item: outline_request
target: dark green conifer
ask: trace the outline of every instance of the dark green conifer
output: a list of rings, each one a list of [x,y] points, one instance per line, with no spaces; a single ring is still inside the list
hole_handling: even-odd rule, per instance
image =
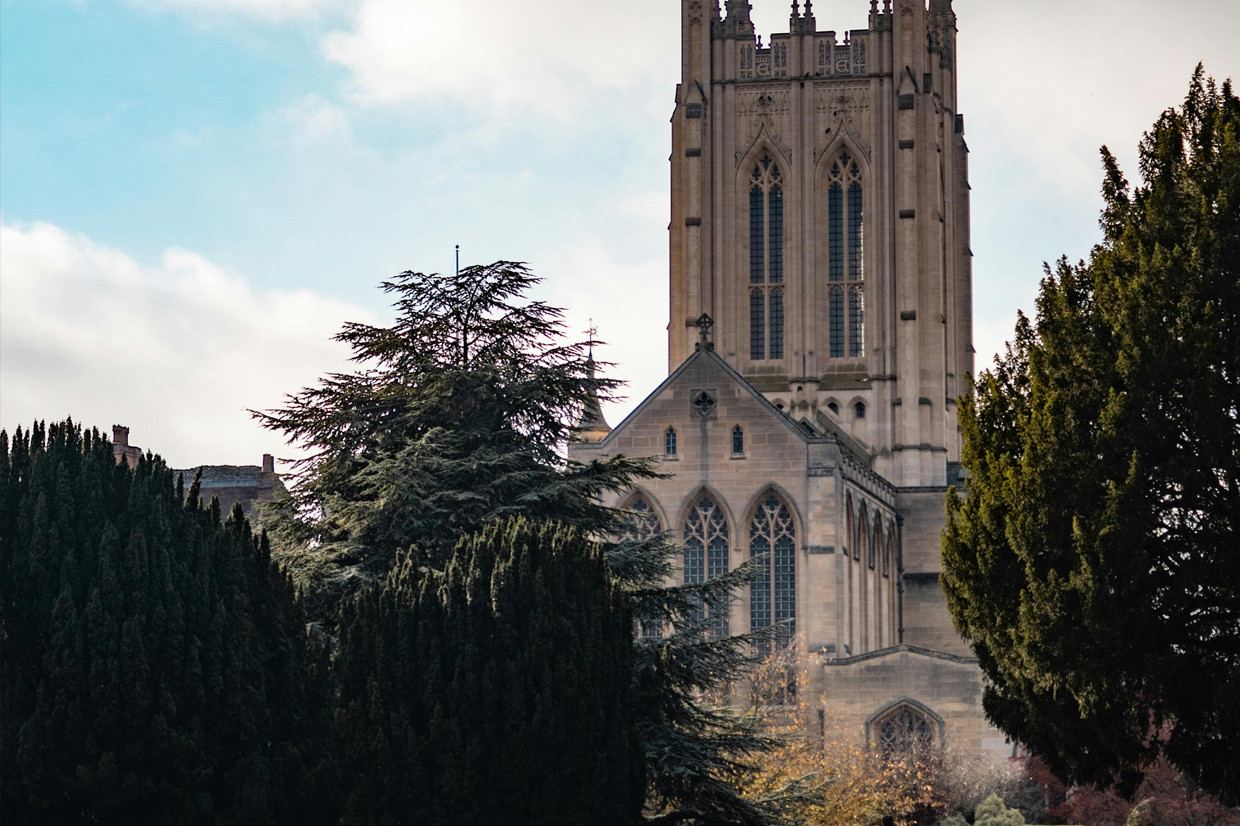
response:
[[[441,574],[410,555],[377,586],[350,600],[343,617],[339,670],[344,729],[350,733],[350,777],[356,785],[346,807],[345,822],[443,824],[630,824],[638,821],[643,799],[644,773],[629,700],[631,665],[631,618],[625,594],[609,577],[601,548],[561,525],[502,520],[459,542]]]
[[[623,532],[624,515],[600,501],[656,474],[650,460],[616,456],[584,465],[567,460],[566,449],[582,410],[615,391],[619,382],[597,376],[586,342],[563,343],[562,311],[524,297],[538,281],[524,265],[502,261],[448,275],[405,272],[383,288],[396,295],[397,320],[388,328],[349,324],[337,338],[352,346],[357,372],[333,375],[289,398],[285,408],[259,415],[264,424],[311,450],[276,521],[287,563],[307,590],[310,614],[331,629],[347,596],[382,578],[410,547],[418,547],[418,566],[459,585],[484,581],[452,574],[448,560],[463,566],[457,543],[498,521],[519,516],[538,526],[552,521],[604,542],[611,575],[630,596],[637,621],[669,629],[663,638],[634,640],[630,701],[647,760],[648,816],[670,822],[750,824],[763,822],[764,812],[740,798],[733,780],[747,771],[746,755],[767,745],[748,720],[709,703],[750,664],[749,637],[713,637],[700,607],[717,617],[749,575],[746,568],[701,585],[667,588],[678,550],[662,539],[610,541]],[[538,718],[551,731],[574,723],[530,692],[538,674],[557,667],[553,649],[547,656],[495,660],[490,666],[460,670],[457,657],[487,657],[485,642],[527,634],[543,640],[545,629],[504,624],[522,613],[513,606],[497,618],[455,613],[441,635],[419,639],[416,667],[451,686],[449,695],[425,699],[426,730],[378,740],[354,722],[346,736],[360,761],[362,744],[375,750],[365,761],[387,761],[395,748],[426,748],[454,769],[441,775],[463,780],[434,799],[470,805],[472,782],[528,786],[522,762],[505,764],[503,776],[475,761],[486,737],[478,717],[454,713],[454,698],[469,696],[483,709],[500,703]],[[431,586],[412,576],[357,598],[379,622],[341,635],[342,662],[363,663],[344,648],[387,640],[383,625],[405,615],[393,608],[394,594]],[[412,665],[387,663],[394,651],[390,639],[375,650],[374,708],[384,708],[386,677]],[[516,576],[521,588],[496,594],[516,604],[538,604],[534,577]],[[374,780],[373,795],[399,795],[390,785]],[[518,729],[515,742],[539,743],[534,733]],[[547,570],[541,587],[555,589],[559,574]],[[341,679],[353,681],[355,665],[347,665]]]
[[[108,440],[69,421],[0,437],[0,642],[4,655],[0,675],[0,764],[5,768],[0,803],[6,823],[183,824],[332,822],[331,784],[314,782],[326,754],[326,705],[307,665],[303,620],[294,603],[291,583],[271,562],[265,539],[254,537],[238,509],[222,529],[196,500],[183,506],[168,468],[156,457],[143,457],[135,470],[116,463]]]
[[[1227,82],[1219,89],[1198,66],[1182,109],[1165,111],[1139,145],[1142,184],[1133,191],[1104,147],[1104,242],[1076,267],[1063,260],[1042,282],[1035,323],[1021,317],[1007,354],[975,384],[976,399],[962,399],[963,463],[970,471],[967,499],[949,495],[943,546],[944,588],[958,629],[971,641],[990,682],[984,696],[985,711],[1004,731],[1024,743],[1064,780],[1136,788],[1144,770],[1161,756],[1230,803],[1240,802],[1240,511],[1240,104]]]

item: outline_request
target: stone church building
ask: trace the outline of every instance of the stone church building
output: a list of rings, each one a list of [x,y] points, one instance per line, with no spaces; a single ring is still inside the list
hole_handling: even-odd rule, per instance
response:
[[[652,482],[613,503],[642,513],[686,548],[678,576],[695,583],[761,556],[762,572],[733,605],[726,624],[735,631],[779,624],[778,640],[800,651],[799,699],[821,720],[871,744],[897,746],[913,738],[1008,758],[1014,748],[984,720],[981,708],[982,673],[953,628],[938,581],[945,492],[960,476],[956,402],[973,370],[967,149],[956,97],[956,26],[950,0],[871,0],[868,29],[839,32],[818,30],[811,3],[792,3],[789,31],[756,38],[747,0],[681,0],[682,63],[672,122],[670,258],[669,377],[614,429],[590,415],[571,454],[583,462],[606,454],[659,455],[669,478]]]

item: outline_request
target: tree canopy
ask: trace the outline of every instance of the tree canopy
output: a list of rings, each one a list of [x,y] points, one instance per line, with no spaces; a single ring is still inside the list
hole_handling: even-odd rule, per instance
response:
[[[609,575],[630,600],[636,625],[661,629],[658,635],[632,638],[628,700],[632,724],[644,751],[646,815],[651,821],[757,825],[766,821],[764,808],[742,797],[735,781],[752,769],[746,756],[769,745],[750,719],[712,702],[753,660],[749,636],[715,636],[712,623],[750,576],[747,566],[699,585],[668,587],[677,550],[662,537],[627,530],[628,514],[602,504],[603,494],[625,492],[641,479],[659,476],[650,459],[614,456],[584,464],[569,460],[567,448],[582,414],[617,390],[619,382],[597,376],[589,342],[564,342],[563,311],[527,297],[539,281],[524,264],[502,261],[445,275],[405,272],[382,287],[396,298],[397,317],[390,327],[348,324],[337,338],[352,346],[356,372],[333,375],[290,397],[283,408],[256,416],[311,452],[298,466],[291,494],[274,518],[285,560],[308,595],[311,615],[332,627],[340,622],[341,701],[358,702],[362,684],[354,679],[368,656],[353,649],[373,638],[355,633],[363,617],[370,634],[403,634],[392,626],[444,598],[397,596],[443,577],[453,580],[459,544],[517,518],[539,529],[550,523],[601,543]],[[448,679],[445,661],[425,662],[419,649],[405,647],[409,670],[436,669],[416,680]],[[375,697],[394,697],[414,676],[375,671]],[[463,731],[484,719],[455,703],[441,722]],[[489,644],[461,632],[444,639],[452,659],[464,654],[457,646]],[[541,565],[559,565],[557,553],[536,556]],[[465,686],[441,684],[437,690],[455,696]],[[414,749],[404,751],[405,766],[422,760]],[[472,682],[477,673],[466,669],[451,672]],[[545,666],[527,657],[523,667],[537,671]],[[470,682],[468,697],[486,689]],[[362,762],[382,759],[369,751]]]
[[[499,823],[622,825],[638,822],[644,798],[644,767],[630,704],[631,622],[627,597],[609,577],[601,549],[572,530],[549,522],[538,528],[520,519],[492,522],[481,533],[461,539],[442,574],[421,564],[415,555],[405,555],[380,586],[366,589],[345,608],[338,668],[347,799],[344,822],[467,826]]]
[[[304,621],[294,602],[291,582],[272,562],[266,537],[255,537],[238,507],[221,526],[217,500],[204,508],[196,480],[187,493],[159,457],[144,456],[134,470],[114,459],[110,442],[68,421],[0,435],[0,697],[0,762],[4,767],[2,806],[6,822],[124,824],[330,823],[330,785],[318,782],[326,754],[326,696],[305,643]]]
[[[990,718],[1067,781],[1136,788],[1146,767],[1162,756],[1228,802],[1240,801],[1240,429],[1240,105],[1228,82],[1218,87],[1198,66],[1182,108],[1164,111],[1139,145],[1141,185],[1131,189],[1111,154],[1103,147],[1103,242],[1075,267],[1062,259],[1041,284],[1034,321],[1021,316],[1006,355],[976,379],[973,397],[960,400],[968,498],[949,493],[943,544],[943,584],[957,628],[973,645],[989,681],[983,703]]]

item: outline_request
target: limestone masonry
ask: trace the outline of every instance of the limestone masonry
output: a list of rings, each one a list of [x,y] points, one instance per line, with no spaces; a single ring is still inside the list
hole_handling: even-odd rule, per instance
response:
[[[748,1],[681,0],[682,68],[672,120],[670,260],[669,377],[614,431],[594,412],[584,422],[571,454],[582,462],[608,454],[660,455],[670,476],[616,499],[653,530],[667,531],[687,548],[678,577],[698,582],[760,556],[763,573],[720,621],[719,630],[780,626],[779,644],[795,644],[801,658],[799,699],[823,725],[841,725],[854,737],[891,750],[931,742],[1007,758],[1014,748],[985,721],[981,708],[982,674],[951,623],[938,582],[945,491],[960,480],[956,402],[973,370],[967,155],[955,77],[956,19],[949,0],[871,2],[868,29],[819,32],[810,3],[793,3],[788,32],[756,38]]]

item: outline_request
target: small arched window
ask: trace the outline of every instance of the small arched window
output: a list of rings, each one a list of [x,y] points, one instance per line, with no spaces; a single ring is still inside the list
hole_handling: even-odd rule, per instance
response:
[[[757,510],[750,524],[750,551],[752,557],[765,557],[758,564],[751,584],[750,613],[751,630],[756,631],[779,623],[774,642],[780,647],[785,647],[795,635],[796,600],[795,593],[795,529],[789,507],[773,494],[766,497]],[[767,650],[770,646],[765,640],[759,643],[760,650]]]
[[[732,454],[744,454],[744,433],[741,425],[736,425],[732,433]]]
[[[718,504],[708,495],[702,495],[690,509],[684,525],[684,585],[700,584],[723,575],[728,571],[729,535],[727,522]],[[716,617],[710,628],[711,635],[726,636],[728,632],[727,615]],[[698,617],[704,616],[705,608],[698,608]]]
[[[854,414],[856,419],[864,419],[866,416],[866,405],[862,402],[856,402],[854,409]]]
[[[864,250],[863,199],[861,175],[857,162],[845,151],[833,164],[829,173],[827,217],[828,279],[828,320],[829,354],[832,358],[864,356]]]
[[[839,416],[839,407],[837,403],[833,401],[827,403],[828,408],[834,415]]]
[[[877,743],[883,754],[889,756],[904,756],[913,757],[928,756],[934,744],[934,723],[920,710],[908,705],[900,705],[875,723]]]
[[[669,427],[665,434],[665,455],[669,456],[673,456],[677,455],[677,435],[674,428]]]

